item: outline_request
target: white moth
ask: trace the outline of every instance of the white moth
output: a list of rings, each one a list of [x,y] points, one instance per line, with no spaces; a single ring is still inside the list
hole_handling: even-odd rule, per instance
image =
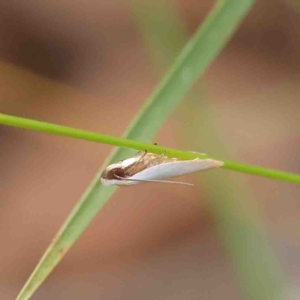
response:
[[[109,165],[103,172],[101,176],[101,181],[104,186],[118,185],[119,186],[126,186],[150,182],[181,184],[193,186],[193,184],[175,181],[170,181],[164,180],[173,177],[193,173],[203,170],[219,167],[223,165],[223,162],[211,159],[199,159],[199,158],[192,160],[179,160],[176,158],[172,158],[168,157],[163,154],[161,155],[150,153],[144,152],[139,152],[134,157],[126,159],[115,164]]]

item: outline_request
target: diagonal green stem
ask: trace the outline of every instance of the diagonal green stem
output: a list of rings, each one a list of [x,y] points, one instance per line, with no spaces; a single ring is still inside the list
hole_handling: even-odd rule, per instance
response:
[[[43,132],[65,136],[80,139],[101,143],[122,147],[135,149],[138,150],[147,150],[154,153],[160,154],[165,152],[169,156],[182,159],[206,158],[209,156],[199,153],[184,151],[156,145],[138,142],[133,140],[95,133],[69,127],[22,118],[3,114],[0,114],[0,124],[16,127],[24,128]],[[268,178],[275,179],[292,183],[300,184],[300,175],[265,168],[226,160],[216,159],[224,162],[224,169],[232,170]]]
[[[189,41],[156,88],[146,101],[125,132],[124,136],[129,139],[150,142],[157,131],[179,103],[199,76],[203,74],[208,66],[218,54],[236,29],[253,4],[254,0],[219,0],[203,23]],[[66,220],[27,281],[16,300],[28,300],[42,283],[82,233],[95,216],[116,190],[116,187],[104,188],[98,180],[103,169],[102,167]],[[157,153],[159,150],[152,145],[139,143],[105,136],[114,145],[138,149],[145,148]],[[132,154],[130,149],[118,148],[113,151],[106,161],[106,165]],[[174,150],[167,154],[190,158],[195,157],[191,153]],[[90,136],[90,140],[94,137]]]

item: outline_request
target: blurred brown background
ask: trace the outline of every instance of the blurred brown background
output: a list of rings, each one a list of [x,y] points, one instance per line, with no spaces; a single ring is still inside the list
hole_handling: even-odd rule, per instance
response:
[[[154,72],[127,3],[119,0],[85,1],[56,0],[32,1],[0,1],[0,96],[1,112],[117,136],[121,135],[129,122],[160,79]],[[221,299],[242,299],[236,276],[214,229],[213,222],[204,204],[210,198],[199,190],[151,184],[124,189],[119,189],[57,268],[32,299]],[[298,7],[293,1],[265,0],[257,3],[229,44],[205,74],[204,79],[218,122],[216,130],[235,152],[222,157],[296,173],[300,173],[299,154],[299,119],[300,23]],[[56,232],[95,174],[112,148],[108,146],[1,126],[0,174],[1,204],[0,299],[14,299]],[[288,184],[240,174],[250,187],[288,278],[291,299],[299,299],[300,260],[299,223],[300,212],[299,187]],[[179,115],[178,110],[166,123],[155,139],[158,144],[213,154],[215,149],[206,149],[204,140],[202,149],[190,149],[182,140],[178,127],[187,125],[178,123]],[[192,34],[209,10],[213,1],[174,1]],[[193,175],[183,179],[193,182]]]

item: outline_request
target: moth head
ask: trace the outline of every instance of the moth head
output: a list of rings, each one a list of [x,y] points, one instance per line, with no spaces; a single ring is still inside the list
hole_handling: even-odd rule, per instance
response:
[[[120,178],[125,178],[125,172],[121,165],[119,164],[112,164],[104,170],[101,176],[101,180],[104,186],[116,185],[119,182],[121,182]]]

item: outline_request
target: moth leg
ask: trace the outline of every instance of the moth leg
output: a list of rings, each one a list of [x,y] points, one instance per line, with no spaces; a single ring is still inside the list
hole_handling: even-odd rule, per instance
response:
[[[135,157],[140,156],[139,160],[143,158],[147,153],[147,150],[143,151],[136,152],[138,153],[135,155]],[[143,152],[143,153],[141,156],[140,153],[141,153]]]
[[[166,151],[165,149],[163,153],[159,155],[159,158],[165,157],[166,153]]]
[[[143,155],[140,157],[139,162],[143,157],[144,159],[144,157],[148,152],[149,151],[145,150]]]
[[[140,154],[139,160],[136,162],[140,162],[140,160],[144,158],[144,157],[147,153],[149,151],[146,150],[144,151],[139,151],[135,157],[139,155],[139,153],[144,152],[141,156]]]

